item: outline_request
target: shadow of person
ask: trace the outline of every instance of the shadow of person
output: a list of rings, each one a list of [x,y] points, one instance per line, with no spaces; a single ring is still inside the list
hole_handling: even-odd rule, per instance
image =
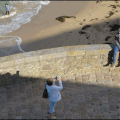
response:
[[[114,51],[114,50],[113,48],[110,52],[109,50],[108,57],[108,63],[102,66],[104,67],[109,66],[111,64],[112,64],[113,55]]]

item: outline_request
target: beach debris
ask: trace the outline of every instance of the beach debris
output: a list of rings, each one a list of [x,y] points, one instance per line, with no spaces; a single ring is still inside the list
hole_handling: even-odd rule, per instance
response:
[[[85,19],[82,21],[86,21],[86,19]]]
[[[65,22],[65,18],[77,18],[74,16],[62,16],[58,17],[55,19],[61,22]]]
[[[79,31],[80,34],[85,34],[87,32]]]
[[[93,16],[93,14],[91,14],[89,15]]]
[[[114,13],[115,12],[109,11],[109,16],[104,17],[107,18],[111,17]]]
[[[95,18],[95,20],[98,20],[98,18]]]
[[[111,36],[107,36],[105,39],[105,41],[108,41],[109,38],[111,38]]]
[[[82,27],[82,30],[84,30],[89,27],[91,27],[91,25],[86,25]]]
[[[119,12],[117,10],[114,12]]]
[[[80,23],[81,26],[83,23]]]
[[[96,3],[102,2],[102,0],[96,0]]]
[[[115,31],[119,29],[120,27],[120,25],[116,24],[112,25],[114,26],[109,25],[110,29],[111,27],[110,31]]]
[[[112,5],[108,6],[111,7],[116,8],[116,5]]]
[[[93,19],[89,20],[91,21],[95,20]]]

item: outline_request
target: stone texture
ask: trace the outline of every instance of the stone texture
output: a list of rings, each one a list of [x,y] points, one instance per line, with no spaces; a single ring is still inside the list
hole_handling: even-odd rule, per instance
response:
[[[5,119],[9,118],[14,119],[40,119],[44,118],[44,119],[48,118],[49,104],[49,99],[43,99],[42,96],[45,85],[44,83],[47,78],[52,77],[54,78],[56,75],[60,75],[62,80],[63,86],[63,90],[61,90],[61,101],[55,106],[56,116],[60,119],[80,119],[84,118],[89,119],[119,118],[120,118],[119,114],[120,108],[120,89],[119,91],[120,83],[120,67],[110,68],[110,66],[104,67],[103,66],[107,61],[108,53],[112,48],[108,45],[86,45],[84,46],[80,45],[78,46],[71,46],[58,48],[46,49],[38,51],[34,51],[22,54],[18,54],[10,56],[0,58],[0,65],[1,69],[0,74],[0,117]],[[17,70],[20,73],[16,73]],[[118,62],[118,59],[115,60]]]

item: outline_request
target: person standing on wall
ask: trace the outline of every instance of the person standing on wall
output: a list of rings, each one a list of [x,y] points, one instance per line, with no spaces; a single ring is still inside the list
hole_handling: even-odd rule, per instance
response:
[[[8,14],[9,16],[10,6],[6,3],[5,5],[6,11],[5,15],[7,15]]]

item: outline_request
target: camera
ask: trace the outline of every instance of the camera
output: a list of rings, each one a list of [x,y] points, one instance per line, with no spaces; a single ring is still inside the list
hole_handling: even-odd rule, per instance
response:
[[[60,78],[58,74],[53,80],[55,83],[59,77]]]

